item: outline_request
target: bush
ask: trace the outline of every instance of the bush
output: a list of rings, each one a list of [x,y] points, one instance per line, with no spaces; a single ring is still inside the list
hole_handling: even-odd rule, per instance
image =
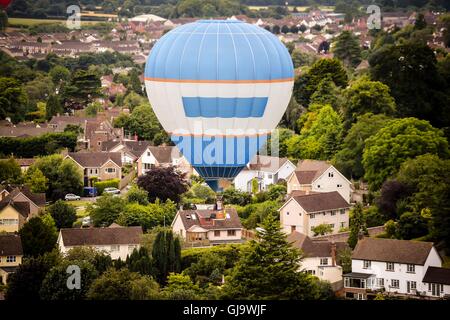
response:
[[[118,179],[111,179],[109,180],[94,182],[94,187],[97,188],[97,194],[100,195],[102,194],[105,188],[112,187],[118,188],[119,186],[120,180]]]
[[[243,245],[229,244],[231,245],[222,245],[216,246],[209,248],[193,248],[182,250],[181,255],[181,270],[187,269],[193,264],[198,262],[203,255],[211,254],[215,254],[225,259],[225,268],[232,268],[239,258],[240,252],[246,247]]]

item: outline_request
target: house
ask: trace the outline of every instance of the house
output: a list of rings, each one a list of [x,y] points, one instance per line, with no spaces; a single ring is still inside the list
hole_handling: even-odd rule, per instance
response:
[[[46,201],[46,197],[45,193],[34,193],[26,186],[13,186],[9,185],[4,188],[0,187],[0,202],[6,201],[21,202],[27,202],[29,205],[29,210],[30,218],[39,214],[41,210],[45,207]]]
[[[18,267],[22,262],[23,252],[21,239],[19,235],[13,234],[0,234],[0,284],[6,285],[9,275],[15,272]]]
[[[132,163],[136,162],[139,157],[145,152],[146,152],[151,143],[148,141],[123,140],[122,140],[110,140],[102,143],[102,152],[120,152],[121,154],[122,163],[132,164]]]
[[[124,262],[128,255],[132,253],[134,249],[140,249],[141,238],[143,234],[142,227],[138,226],[132,227],[122,227],[114,224],[106,228],[79,228],[61,229],[58,237],[57,244],[60,252],[64,254],[73,248],[84,246],[95,248],[96,250],[105,252],[110,255],[113,260],[120,259]]]
[[[352,255],[352,272],[344,275],[344,291],[347,298],[362,300],[371,299],[380,291],[390,295],[435,298],[441,298],[450,293],[450,279],[448,270],[442,270],[442,260],[433,243],[408,240],[373,238],[366,237],[359,240]]]
[[[252,183],[253,179],[256,179],[258,183],[258,191],[262,191],[267,190],[270,185],[275,184],[281,179],[286,180],[294,171],[296,167],[293,163],[286,158],[282,158],[258,155],[235,177],[234,182],[235,188],[241,191],[248,192],[252,192]]]
[[[25,173],[28,169],[36,160],[35,158],[16,158],[15,160],[19,165],[21,169],[22,173]]]
[[[243,228],[239,217],[235,208],[223,208],[220,200],[214,210],[179,210],[176,215],[171,225],[173,232],[185,240],[186,245],[191,246],[205,246],[222,244],[227,243],[238,243],[242,242],[242,232]]]
[[[92,186],[92,180],[93,178],[101,181],[113,179],[122,179],[122,165],[121,154],[117,152],[79,152],[77,153],[68,153],[65,157],[65,159],[70,159],[76,163],[79,166],[83,173],[84,181],[84,186]]]
[[[302,160],[297,165],[296,169],[287,180],[287,193],[289,194],[295,190],[325,192],[337,191],[347,202],[351,202],[352,183],[332,165],[325,161],[311,160]]]
[[[29,218],[30,216],[30,206],[28,202],[19,202],[8,200],[10,201],[5,200],[0,202],[0,233],[3,232],[11,233],[18,232]]]
[[[329,281],[332,285],[334,284],[335,289],[340,289],[342,285],[342,267],[337,264],[336,255],[342,250],[348,248],[347,242],[334,242],[326,240],[318,240],[312,239],[306,235],[296,231],[293,231],[286,239],[296,248],[300,249],[303,255],[303,258],[301,262],[301,269],[325,281]]]
[[[337,191],[321,193],[312,193],[308,192],[301,194],[294,193],[284,204],[279,210],[280,214],[280,221],[283,231],[288,234],[297,231],[311,237],[315,236],[313,230],[317,225],[327,224],[331,226],[332,230],[331,234],[337,234],[341,229],[349,227],[349,215],[350,205]]]
[[[177,147],[164,145],[160,146],[151,146],[149,145],[143,153],[139,157],[136,161],[137,165],[137,172],[138,176],[145,174],[146,172],[155,167],[168,167],[173,166],[177,168],[181,172],[185,173],[187,178],[195,172],[192,167],[185,157],[181,153]]]

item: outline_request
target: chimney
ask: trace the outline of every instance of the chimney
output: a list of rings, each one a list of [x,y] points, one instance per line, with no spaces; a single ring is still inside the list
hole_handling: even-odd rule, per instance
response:
[[[331,264],[333,267],[336,266],[336,245],[335,241],[332,241],[331,244],[331,260],[332,260]]]
[[[217,196],[216,201],[215,210],[219,211],[223,210],[223,203],[222,196]]]
[[[363,230],[360,230],[358,233],[358,240],[362,240],[364,238],[364,234]]]

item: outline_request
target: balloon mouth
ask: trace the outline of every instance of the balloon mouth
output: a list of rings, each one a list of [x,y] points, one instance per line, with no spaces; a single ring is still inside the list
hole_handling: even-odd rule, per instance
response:
[[[215,23],[213,24],[220,23],[244,23],[243,21],[237,20],[222,20],[212,19],[206,20],[208,19],[204,19],[202,20],[198,20],[195,22],[200,23]]]

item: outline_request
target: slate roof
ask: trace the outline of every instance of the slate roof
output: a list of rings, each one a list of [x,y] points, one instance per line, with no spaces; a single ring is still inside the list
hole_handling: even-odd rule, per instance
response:
[[[9,193],[2,201],[14,201],[15,203],[14,198],[15,198],[21,193],[22,193],[35,204],[40,207],[44,207],[46,203],[46,197],[45,193],[33,193],[27,186],[13,187],[9,186],[6,188]]]
[[[433,267],[429,266],[427,270],[423,279],[423,282],[428,283],[434,283],[441,284],[450,285],[450,270],[449,268],[445,268]]]
[[[136,226],[134,227],[122,227],[100,228],[76,228],[62,229],[60,230],[64,246],[103,245],[135,244],[139,244],[143,233],[141,226]]]
[[[374,238],[366,237],[360,240],[359,240],[352,255],[352,259],[377,261],[398,263],[409,264],[424,265],[425,262],[433,246],[433,242],[425,242],[405,240]]]
[[[140,157],[146,150],[151,144],[149,141],[126,141],[114,140],[110,140],[102,143],[102,150],[104,151],[108,151],[113,149],[117,146],[121,144],[125,147],[125,151],[129,152],[136,157]]]
[[[89,167],[100,167],[104,164],[109,160],[111,160],[115,163],[120,167],[122,166],[121,153],[119,152],[79,152],[77,153],[68,153],[68,157],[69,156],[84,168]]]
[[[13,234],[0,234],[0,256],[17,255],[15,256],[23,255],[23,252],[21,239],[19,235]]]
[[[350,204],[336,191],[331,192],[316,193],[301,195],[295,195],[292,197],[306,212],[311,213],[322,211],[333,210],[338,209],[349,208]]]
[[[253,159],[249,164],[249,169],[251,170],[268,172],[275,173],[289,160],[286,158],[281,158],[269,156],[260,155],[256,155]]]
[[[332,242],[328,240],[315,240],[302,233],[297,232],[293,232],[287,236],[287,240],[292,243],[294,247],[301,249],[306,257],[331,257]],[[346,242],[335,242],[336,246],[336,251],[339,251],[349,247]]]
[[[221,212],[216,210],[181,210],[178,212],[185,228],[187,230],[194,226],[199,226],[203,228],[208,230],[229,229],[242,229],[242,225],[239,217],[235,208],[225,208],[221,218],[219,219]],[[215,214],[217,219],[213,218]]]
[[[149,146],[150,151],[159,163],[172,163],[172,152],[177,152],[178,154],[178,149],[173,149],[176,147],[170,146]]]

